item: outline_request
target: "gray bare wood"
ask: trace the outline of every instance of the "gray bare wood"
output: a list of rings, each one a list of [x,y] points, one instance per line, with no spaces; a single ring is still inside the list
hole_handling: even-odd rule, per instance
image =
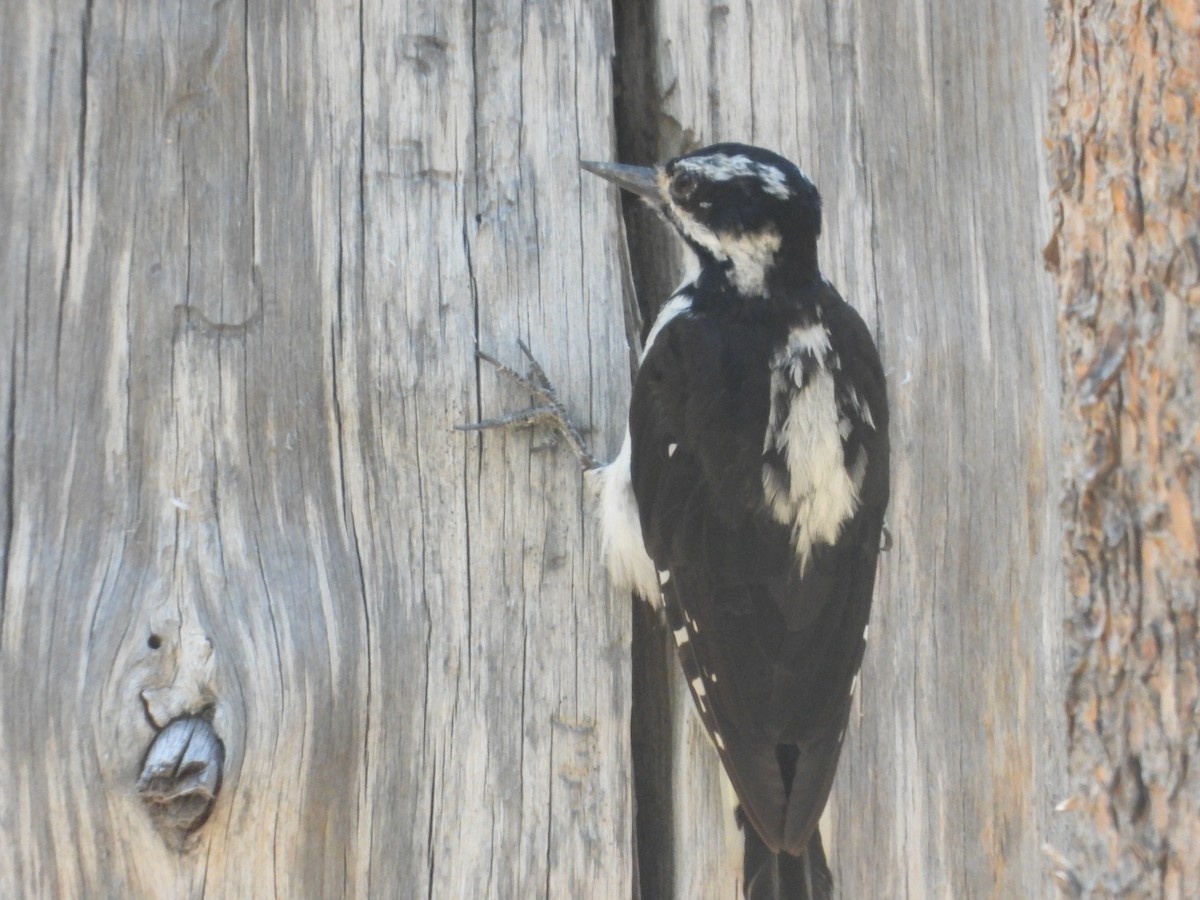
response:
[[[576,159],[613,154],[610,10],[600,3],[90,3],[5,4],[0,17],[0,402],[5,439],[0,449],[0,896],[629,897],[633,874],[628,601],[606,586],[579,468],[569,451],[530,434],[482,437],[454,432],[451,425],[527,401],[475,362],[477,344],[515,363],[517,337],[528,340],[603,454],[618,442],[628,385],[617,204],[603,185],[580,178]],[[209,718],[226,751],[223,783],[211,817],[180,855],[159,835],[136,789],[154,730],[187,713]]]
[[[826,827],[839,896],[882,898],[1043,897],[1054,891],[1042,849],[1055,830],[1052,807],[1064,792],[1061,692],[1062,597],[1058,371],[1053,284],[1042,268],[1041,249],[1049,235],[1043,138],[1047,92],[1044,3],[902,2],[702,4],[662,0],[648,9],[619,9],[622,144],[626,162],[646,162],[719,140],[738,140],[775,148],[797,161],[821,188],[825,202],[823,270],[875,330],[888,374],[892,408],[893,492],[889,523],[895,547],[883,556],[862,684]],[[651,895],[730,898],[738,889],[736,840],[722,824],[716,764],[679,678],[672,702],[678,725],[659,739],[674,746],[674,798],[657,820],[674,834],[674,865],[651,869]],[[676,276],[674,261],[663,262],[662,225],[630,210],[634,273],[645,300],[663,297]]]

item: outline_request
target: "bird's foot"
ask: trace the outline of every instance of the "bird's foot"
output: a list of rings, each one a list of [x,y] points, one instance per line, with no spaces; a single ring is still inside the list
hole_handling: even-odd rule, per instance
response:
[[[523,340],[518,339],[518,344],[529,363],[529,371],[524,375],[481,350],[476,351],[477,358],[491,365],[501,374],[530,393],[535,399],[534,406],[475,423],[457,424],[455,430],[466,431],[550,427],[559,433],[577,457],[585,470],[597,468],[600,464],[583,438],[581,430],[573,423],[548,376]]]

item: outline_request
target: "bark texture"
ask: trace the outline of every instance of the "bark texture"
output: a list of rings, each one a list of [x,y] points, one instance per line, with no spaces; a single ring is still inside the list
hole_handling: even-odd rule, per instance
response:
[[[1200,584],[1200,193],[1200,7],[1192,0],[1157,3],[1060,1],[1052,4],[1049,31],[1053,88],[1049,134],[1053,160],[1055,233],[1045,252],[1060,289],[1067,457],[1064,548],[1069,589],[1067,714],[1069,723],[1070,795],[1062,805],[1071,827],[1056,876],[1067,893],[1086,896],[1191,897],[1200,893],[1200,678],[1197,622]]]

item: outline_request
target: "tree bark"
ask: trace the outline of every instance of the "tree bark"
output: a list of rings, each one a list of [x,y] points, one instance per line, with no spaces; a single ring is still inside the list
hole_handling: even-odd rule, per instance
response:
[[[1200,732],[1195,724],[1200,707],[1197,618],[1200,593],[1200,385],[1197,374],[1200,357],[1200,183],[1193,168],[1200,155],[1200,10],[1194,2],[1151,3],[1058,1],[1050,7],[1055,233],[1045,252],[1059,287],[1067,453],[1065,554],[1069,592],[1067,711],[1070,793],[1062,806],[1071,824],[1056,876],[1068,894],[1089,896],[1190,897],[1200,892]]]
[[[535,436],[463,436],[451,426],[526,400],[474,360],[475,344],[516,362],[518,335],[533,345],[603,452],[617,443],[628,386],[618,208],[605,186],[580,178],[576,159],[613,153],[610,8],[604,3],[476,4],[8,3],[0,15],[0,422],[0,565],[0,896],[629,896],[633,869],[627,602],[606,586],[578,467],[570,453]],[[223,774],[212,815],[176,849],[141,802],[167,767],[148,750],[157,731],[188,716],[209,724],[224,749]]]

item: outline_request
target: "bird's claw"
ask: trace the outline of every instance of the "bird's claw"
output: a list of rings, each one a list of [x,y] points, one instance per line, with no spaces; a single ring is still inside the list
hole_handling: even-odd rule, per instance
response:
[[[550,404],[556,402],[555,391],[544,370],[532,354],[528,346],[522,339],[518,339],[517,344],[530,362],[529,372],[524,375],[482,350],[476,350],[476,357],[489,364],[514,383]]]
[[[556,430],[565,440],[586,470],[596,468],[599,464],[583,437],[581,431],[571,420],[552,383],[526,343],[519,338],[517,344],[529,362],[529,371],[524,375],[482,350],[476,350],[477,358],[489,364],[505,377],[534,396],[539,403],[531,407],[474,423],[456,424],[454,428],[460,431],[476,431],[540,427],[545,426]]]

